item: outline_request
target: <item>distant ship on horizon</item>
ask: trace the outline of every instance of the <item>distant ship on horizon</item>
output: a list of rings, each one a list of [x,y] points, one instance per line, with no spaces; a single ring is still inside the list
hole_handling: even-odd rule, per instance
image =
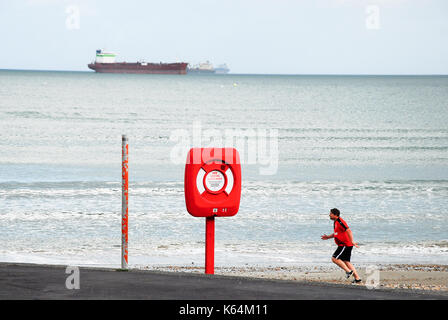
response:
[[[212,64],[208,61],[206,61],[193,66],[187,68],[187,73],[196,74],[227,74],[230,70],[225,63],[218,66],[218,68],[214,68]]]
[[[187,71],[188,73],[201,74],[213,74],[215,73],[215,69],[214,69],[212,64],[208,61],[197,64],[191,67],[188,67]]]
[[[187,74],[187,67],[188,63],[183,62],[169,63],[149,63],[144,61],[130,62],[115,62],[116,54],[111,52],[106,52],[100,49],[96,50],[96,57],[94,62],[88,64],[88,68],[100,73],[121,73],[144,74]]]
[[[228,68],[227,63],[226,65],[225,63],[220,65],[216,68],[215,69],[215,73],[218,74],[225,74],[229,73],[230,69]]]

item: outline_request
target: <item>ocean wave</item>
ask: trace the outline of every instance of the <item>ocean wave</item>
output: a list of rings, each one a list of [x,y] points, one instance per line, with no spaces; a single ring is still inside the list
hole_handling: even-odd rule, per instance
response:
[[[396,181],[392,180],[380,181],[312,181],[308,182],[300,181],[246,181],[242,182],[242,197],[250,197],[309,196],[321,198],[326,195],[353,196],[368,196],[389,198],[398,197],[439,197],[448,196],[448,180],[428,180]],[[0,199],[12,199],[19,198],[24,199],[53,198],[74,198],[109,197],[121,197],[121,182],[101,181],[87,182],[73,181],[71,182],[37,182],[33,183],[7,182],[0,183]],[[137,182],[129,184],[129,192],[132,197],[169,196],[183,196],[184,190],[183,182]]]
[[[283,242],[269,243],[245,241],[233,242],[224,241],[216,243],[215,252],[215,266],[231,265],[235,266],[242,265],[250,266],[257,265],[278,265],[301,266],[331,264],[330,259],[335,247],[334,245],[317,242],[306,243],[300,242]],[[104,266],[119,265],[120,248],[119,239],[113,240],[117,245],[113,246],[103,238],[96,240],[85,240],[81,242],[67,242],[62,245],[56,242],[43,246],[27,243],[13,248],[9,245],[5,248],[0,249],[0,261],[17,262],[28,262],[79,265],[99,265]],[[448,264],[448,250],[443,242],[443,247],[432,247],[431,242],[402,243],[386,244],[382,242],[370,242],[362,245],[358,248],[354,248],[352,255],[352,261],[355,265],[364,264],[382,265],[389,264]],[[163,264],[199,266],[203,266],[204,243],[200,243],[188,241],[177,242],[161,240],[157,243],[133,242],[129,249],[130,266],[143,265],[149,266]]]

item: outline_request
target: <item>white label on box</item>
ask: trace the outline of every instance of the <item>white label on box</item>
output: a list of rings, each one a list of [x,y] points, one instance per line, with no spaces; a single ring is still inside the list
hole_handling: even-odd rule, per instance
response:
[[[218,170],[214,170],[210,172],[209,172],[205,178],[205,182],[207,189],[208,189],[213,192],[216,192],[220,190],[224,187],[225,182],[225,178],[223,174],[219,171]]]

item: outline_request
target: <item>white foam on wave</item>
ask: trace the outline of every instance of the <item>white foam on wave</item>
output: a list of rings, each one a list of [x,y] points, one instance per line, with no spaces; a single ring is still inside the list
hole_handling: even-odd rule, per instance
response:
[[[334,244],[320,242],[312,243],[262,243],[248,242],[244,243],[229,242],[217,244],[215,251],[215,266],[273,265],[289,265],[294,266],[321,265],[328,264],[335,248]],[[448,240],[436,242],[421,242],[402,244],[367,243],[353,249],[352,262],[356,264],[448,264]],[[83,250],[67,250],[63,248],[42,250],[0,251],[0,261],[7,262],[92,266],[120,267],[120,247],[101,250],[93,247]],[[183,265],[204,266],[204,242],[175,243],[171,241],[156,245],[130,246],[129,260],[130,266],[175,265],[179,266]]]

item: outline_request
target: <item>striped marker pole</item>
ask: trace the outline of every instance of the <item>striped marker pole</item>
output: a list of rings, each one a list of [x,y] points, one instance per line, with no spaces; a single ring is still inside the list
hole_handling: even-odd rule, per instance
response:
[[[128,269],[128,169],[128,139],[125,134],[122,137],[122,224],[122,242],[121,265],[122,269]]]

